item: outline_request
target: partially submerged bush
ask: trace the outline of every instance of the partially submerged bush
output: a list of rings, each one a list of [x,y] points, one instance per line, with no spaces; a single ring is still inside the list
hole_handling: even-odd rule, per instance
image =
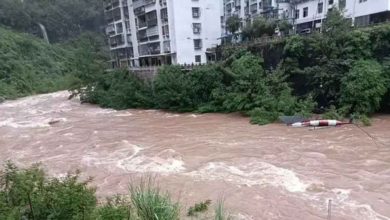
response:
[[[198,203],[197,203],[193,206],[192,206],[188,209],[187,216],[197,216],[197,214],[206,212],[211,204],[211,200],[206,200],[206,201]]]

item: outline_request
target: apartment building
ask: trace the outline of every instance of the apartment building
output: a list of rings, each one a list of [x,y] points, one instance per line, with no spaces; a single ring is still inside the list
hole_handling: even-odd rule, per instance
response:
[[[266,18],[279,19],[291,20],[293,17],[292,5],[290,4],[290,0],[223,0],[223,10],[222,25],[222,29],[224,36],[228,36],[230,34],[226,27],[225,23],[229,17],[234,16],[238,16],[241,20],[241,27],[244,27],[245,23],[250,22],[255,18],[261,16]]]
[[[111,55],[111,63],[113,68],[130,65],[131,59],[134,57],[133,48],[131,37],[130,20],[128,2],[120,0],[104,0],[105,8],[105,18],[107,26],[106,27],[106,34],[108,37],[108,43],[110,47]]]
[[[341,10],[346,18],[351,19],[352,24],[359,26],[366,26],[370,24],[390,21],[390,0],[301,0],[299,1],[295,1],[294,8],[294,22],[298,33],[307,33],[312,31],[321,29],[323,20],[326,18],[327,13],[335,8]]]
[[[207,49],[216,46],[220,41],[219,39],[221,35],[220,22],[222,0],[110,0],[106,6],[107,34],[109,35],[110,43],[114,64],[116,60],[121,60],[124,55],[128,61],[127,65],[131,67],[148,66],[157,66],[167,64],[202,64],[213,58],[207,56]],[[115,9],[111,9],[108,5],[114,5],[115,2]],[[124,62],[119,62],[119,66],[123,66]],[[120,30],[121,24],[124,30]]]

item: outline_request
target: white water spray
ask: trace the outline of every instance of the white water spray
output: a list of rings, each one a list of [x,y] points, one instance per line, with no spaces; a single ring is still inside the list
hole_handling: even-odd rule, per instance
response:
[[[50,43],[49,40],[48,35],[46,29],[44,25],[40,23],[38,23],[39,26],[41,30],[44,40],[49,44]]]

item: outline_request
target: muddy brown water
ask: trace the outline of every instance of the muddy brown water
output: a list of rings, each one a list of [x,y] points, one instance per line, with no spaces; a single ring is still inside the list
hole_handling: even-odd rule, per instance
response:
[[[150,110],[136,110],[116,111],[89,105],[80,105],[77,100],[67,101],[67,91],[50,94],[29,97],[0,104],[0,163],[10,159],[20,166],[27,166],[36,162],[42,162],[43,166],[51,175],[60,177],[70,170],[81,169],[85,175],[93,176],[100,197],[126,192],[130,182],[141,175],[157,175],[161,187],[171,192],[174,198],[180,201],[184,209],[196,202],[208,199],[215,201],[224,196],[227,209],[238,219],[327,219],[328,201],[332,200],[332,220],[359,220],[390,219],[390,116],[379,116],[374,119],[372,127],[364,128],[364,131],[353,125],[334,128],[314,130],[287,127],[280,124],[261,126],[250,125],[247,118],[243,118],[237,115],[217,114],[179,114]],[[48,122],[56,122],[50,126]]]

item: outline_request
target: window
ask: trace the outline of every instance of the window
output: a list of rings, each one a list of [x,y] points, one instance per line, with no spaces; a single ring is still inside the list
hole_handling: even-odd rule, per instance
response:
[[[161,9],[161,19],[163,22],[167,22],[168,20],[168,15],[167,8],[163,8],[165,9]]]
[[[200,34],[201,32],[201,23],[193,23],[193,33],[196,34]]]
[[[117,23],[116,26],[117,34],[123,33],[123,27],[122,23]]]
[[[307,17],[308,15],[308,7],[304,7],[306,8],[303,8],[303,17]]]
[[[197,63],[201,63],[201,55],[196,55],[195,58],[195,62]]]
[[[168,25],[164,25],[163,27],[162,25],[162,32],[163,36],[169,38],[169,26]]]
[[[194,39],[194,49],[197,50],[201,49],[202,47],[202,40],[200,39]]]
[[[334,2],[334,0],[330,0],[328,1],[329,5],[332,5]]]
[[[296,11],[295,9],[295,19],[299,19],[300,11],[298,8]]]
[[[193,18],[199,18],[200,16],[200,8],[198,7],[193,7],[192,10],[192,14]]]
[[[318,4],[318,11],[317,9],[318,14],[321,14],[323,11],[323,2],[319,3]]]

